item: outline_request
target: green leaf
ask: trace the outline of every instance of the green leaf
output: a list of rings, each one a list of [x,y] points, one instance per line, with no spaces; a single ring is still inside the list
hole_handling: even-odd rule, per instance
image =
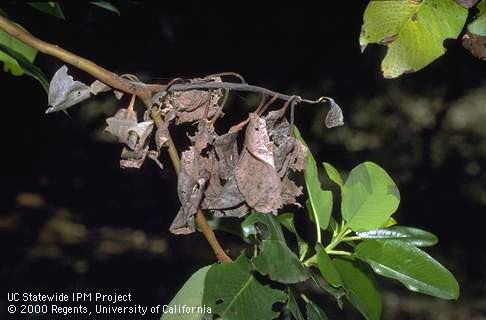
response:
[[[177,306],[183,305],[189,307],[203,307],[203,300],[204,286],[206,275],[210,268],[210,266],[206,266],[195,272],[186,282],[169,304],[167,309],[177,311]],[[168,312],[161,315],[161,320],[201,320],[205,317],[203,313],[194,312],[188,313]]]
[[[91,4],[102,8],[115,13],[120,16],[120,11],[113,5],[109,2],[105,1],[93,1],[95,2],[90,2]]]
[[[0,43],[0,54],[5,54],[14,59],[21,68],[24,73],[38,80],[47,93],[48,92],[49,84],[42,71],[36,66],[29,61],[22,55],[6,46]]]
[[[416,228],[401,226],[394,226],[394,227],[372,230],[364,232],[357,232],[357,235],[364,239],[378,239],[401,240],[402,242],[406,242],[412,245],[422,247],[433,246],[438,242],[438,238],[433,234],[429,232]]]
[[[212,266],[207,273],[205,281],[205,287],[203,300],[203,304],[211,309],[211,313],[219,315],[221,319],[228,320],[267,319],[273,319],[277,317],[279,313],[272,310],[274,303],[279,302],[284,303],[287,298],[286,293],[280,290],[273,289],[268,286],[262,284],[253,276],[249,261],[242,253],[235,262],[218,264]]]
[[[453,275],[437,261],[423,251],[408,243],[397,240],[365,240],[357,246],[355,252],[356,256],[370,264],[374,271],[380,275],[398,280],[402,283],[410,290],[415,291],[445,299],[457,299],[459,296],[459,286]]]
[[[65,17],[61,8],[58,2],[28,2],[29,5],[39,11],[46,14],[54,16],[61,19],[65,19]]]
[[[380,228],[398,208],[400,197],[398,189],[393,181],[387,173],[379,166],[371,162],[365,162],[355,167],[350,173],[342,190],[342,203],[341,208],[343,217],[346,221],[348,227],[355,231],[366,231]]]
[[[261,239],[282,241],[286,242],[284,236],[278,220],[274,218],[271,214],[265,214],[256,212],[252,212],[241,224],[241,226],[244,237],[249,239],[252,237]]]
[[[287,246],[281,227],[277,218],[270,214],[264,214],[255,212],[245,219],[242,225],[243,233],[248,239],[251,234],[257,239],[261,239],[261,247],[259,255],[251,259],[256,270],[264,275],[268,275],[272,280],[284,283],[295,283],[303,281],[310,278],[307,269],[293,252]]]
[[[296,238],[299,250],[299,257],[305,258],[307,254],[309,246],[308,243],[303,240],[298,233],[295,227],[294,219],[294,215],[291,213],[286,213],[276,216],[279,221],[286,229],[294,234]]]
[[[330,180],[337,184],[340,188],[342,188],[344,184],[343,180],[336,168],[329,163],[325,162],[323,162],[323,165],[326,172]]]
[[[37,51],[31,47],[16,39],[12,37],[8,34],[2,30],[0,30],[0,44],[16,52],[24,57],[27,61],[31,63],[34,61]],[[4,71],[6,72],[11,71],[12,75],[19,76],[23,74],[24,72],[18,61],[9,55],[3,52],[0,52],[0,59],[4,64]]]
[[[307,163],[304,172],[305,181],[312,214],[314,221],[318,224],[321,229],[326,230],[328,226],[331,215],[333,204],[332,192],[322,190],[317,168],[316,162],[308,147],[307,158]],[[305,142],[302,138],[298,129],[294,125],[294,133],[297,139],[298,139],[305,144]]]
[[[392,217],[391,217],[380,227],[383,228],[387,228],[393,226],[397,224],[397,221]]]
[[[252,259],[254,267],[257,271],[264,275],[268,275],[270,279],[283,283],[288,284],[300,282],[307,280],[309,276],[307,269],[293,252],[288,247],[284,241],[270,240],[263,240],[261,253]]]
[[[296,320],[305,320],[302,314],[297,302],[295,298],[295,290],[290,287],[288,287],[288,298],[286,306],[292,315]]]
[[[368,320],[380,320],[382,306],[381,301],[381,297],[377,288],[373,274],[366,265],[352,258],[341,257],[333,259],[333,264],[339,272],[343,282],[346,292],[346,296],[353,306]]]
[[[486,0],[482,0],[477,6],[477,7],[479,11],[472,22],[467,27],[468,31],[474,34],[481,36],[486,36]]]
[[[315,247],[317,258],[317,262],[319,270],[326,281],[327,281],[332,285],[336,287],[342,286],[342,281],[340,276],[334,265],[326,252],[324,248],[321,244],[317,243]]]
[[[327,320],[328,318],[324,311],[317,305],[313,302],[311,300],[307,299],[306,309],[307,319],[310,320]]]
[[[328,282],[324,280],[320,274],[314,273],[312,269],[310,273],[311,274],[311,278],[316,286],[321,290],[326,292],[333,296],[336,300],[336,301],[338,305],[341,310],[343,306],[342,297],[346,294],[343,288],[342,287],[338,288],[331,286]]]
[[[364,15],[364,20],[359,41],[363,50],[369,43],[378,43],[389,47],[381,66],[382,71],[385,78],[395,78],[405,73],[420,70],[445,53],[443,45],[444,40],[458,37],[464,25],[469,11],[454,0],[438,0],[416,1],[408,0],[382,1],[371,1],[366,8]]]

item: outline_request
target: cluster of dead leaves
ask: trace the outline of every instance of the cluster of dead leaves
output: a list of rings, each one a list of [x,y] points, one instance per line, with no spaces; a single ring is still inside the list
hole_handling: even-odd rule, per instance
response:
[[[252,210],[276,214],[278,209],[287,204],[297,204],[296,197],[302,194],[302,188],[297,186],[289,177],[290,171],[302,171],[305,166],[306,147],[291,135],[291,126],[285,118],[285,107],[279,110],[270,112],[264,118],[252,112],[247,120],[233,127],[226,134],[218,135],[208,120],[204,119],[199,120],[197,132],[191,137],[192,145],[182,153],[181,166],[178,183],[178,195],[182,205],[170,228],[171,232],[178,234],[187,234],[195,231],[194,221],[198,208],[206,209],[217,217],[243,217]],[[244,134],[244,142],[242,148],[238,148],[237,137]]]

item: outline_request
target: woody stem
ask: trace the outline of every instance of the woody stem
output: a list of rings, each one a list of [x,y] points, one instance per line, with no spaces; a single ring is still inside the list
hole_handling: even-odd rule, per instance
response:
[[[141,82],[127,80],[87,59],[83,58],[56,45],[46,42],[35,37],[4,17],[0,15],[0,28],[13,37],[21,41],[43,53],[57,58],[86,72],[111,87],[130,94],[138,96],[149,109],[151,107],[150,98],[151,92],[160,90],[162,86],[158,85],[145,84]],[[231,258],[228,257],[216,238],[214,233],[200,209],[199,208],[196,218],[196,222],[209,243],[219,261],[224,262],[232,262]],[[169,152],[171,160],[177,174],[181,165],[177,150],[172,140],[173,139],[169,139]],[[155,118],[152,112],[153,120],[157,126],[160,126],[162,120],[158,114]]]

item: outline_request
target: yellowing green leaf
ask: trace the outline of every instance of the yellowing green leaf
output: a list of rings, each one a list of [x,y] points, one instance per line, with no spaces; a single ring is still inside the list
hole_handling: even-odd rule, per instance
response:
[[[360,44],[363,49],[370,43],[379,43],[387,46],[388,50],[381,66],[384,77],[389,78],[395,78],[407,72],[413,72],[421,69],[445,53],[443,45],[444,40],[458,37],[465,23],[469,11],[453,0],[398,0],[392,1],[380,0],[370,2],[365,11],[363,24],[360,37]]]

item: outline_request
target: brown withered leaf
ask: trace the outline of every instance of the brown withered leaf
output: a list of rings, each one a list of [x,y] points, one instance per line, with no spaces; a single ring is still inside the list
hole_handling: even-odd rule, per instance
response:
[[[200,154],[210,146],[211,146],[214,139],[214,131],[212,127],[209,122],[205,119],[198,120],[198,128],[194,136],[189,137],[195,148]]]
[[[117,137],[118,141],[122,143],[126,143],[128,138],[128,133],[129,129],[137,125],[137,120],[136,113],[125,108],[120,108],[113,117],[106,119],[107,126],[105,129],[105,131],[111,134],[116,137]]]
[[[162,121],[161,125],[157,128],[157,130],[155,134],[155,140],[157,149],[159,152],[161,148],[167,146],[167,142],[169,141],[170,137],[169,131],[168,129],[169,123],[166,121]]]
[[[128,129],[128,137],[126,142],[127,146],[133,150],[137,151],[142,149],[145,145],[148,137],[151,133],[153,129],[153,121],[144,121]]]
[[[133,151],[126,148],[125,147],[122,151],[120,163],[120,167],[123,169],[132,168],[138,169],[141,167],[145,160],[148,152],[149,147],[147,145],[146,147],[138,151]]]
[[[247,204],[254,209],[260,212],[267,213],[271,212],[276,214],[276,209],[280,208],[282,204],[281,193],[282,187],[281,182],[275,167],[272,146],[267,131],[265,120],[252,112],[249,116],[249,123],[246,130],[244,148],[235,169],[235,175],[238,188],[245,198]]]
[[[480,59],[485,60],[486,58],[486,36],[482,36],[474,34],[468,31],[464,35],[462,39],[462,45],[476,57]]]
[[[204,118],[206,111],[207,113],[206,117],[212,117],[219,109],[219,101],[223,96],[222,90],[219,89],[215,90],[199,90],[179,91],[171,92],[169,96],[164,99],[164,107],[172,107],[176,113],[176,122],[177,124],[196,121]],[[192,83],[213,81],[221,82],[219,76],[214,78],[194,79],[190,82]]]
[[[110,87],[104,83],[98,80],[95,80],[90,86],[90,92],[95,95],[96,95],[99,93],[106,92],[112,89]]]
[[[287,174],[282,181],[282,200],[283,204],[290,204],[295,205],[299,207],[301,207],[301,205],[297,202],[296,198],[303,194],[301,186],[297,186],[294,181],[290,180]]]
[[[181,207],[177,215],[169,228],[172,233],[177,234],[186,234],[195,232],[194,219],[203,196],[204,188],[209,177],[210,171],[207,170],[207,163],[204,163],[198,155],[193,145],[189,150],[183,152],[181,159],[181,166],[178,179],[178,185],[177,187],[179,199],[181,203]]]
[[[480,0],[456,0],[456,2],[460,4],[462,6],[466,8],[471,8]]]
[[[233,132],[229,132],[220,136],[218,136],[214,139],[213,144],[216,156],[219,161],[218,165],[220,178],[226,180],[230,179],[234,174],[234,169],[239,158],[237,143],[237,138],[239,131],[235,131]]]

